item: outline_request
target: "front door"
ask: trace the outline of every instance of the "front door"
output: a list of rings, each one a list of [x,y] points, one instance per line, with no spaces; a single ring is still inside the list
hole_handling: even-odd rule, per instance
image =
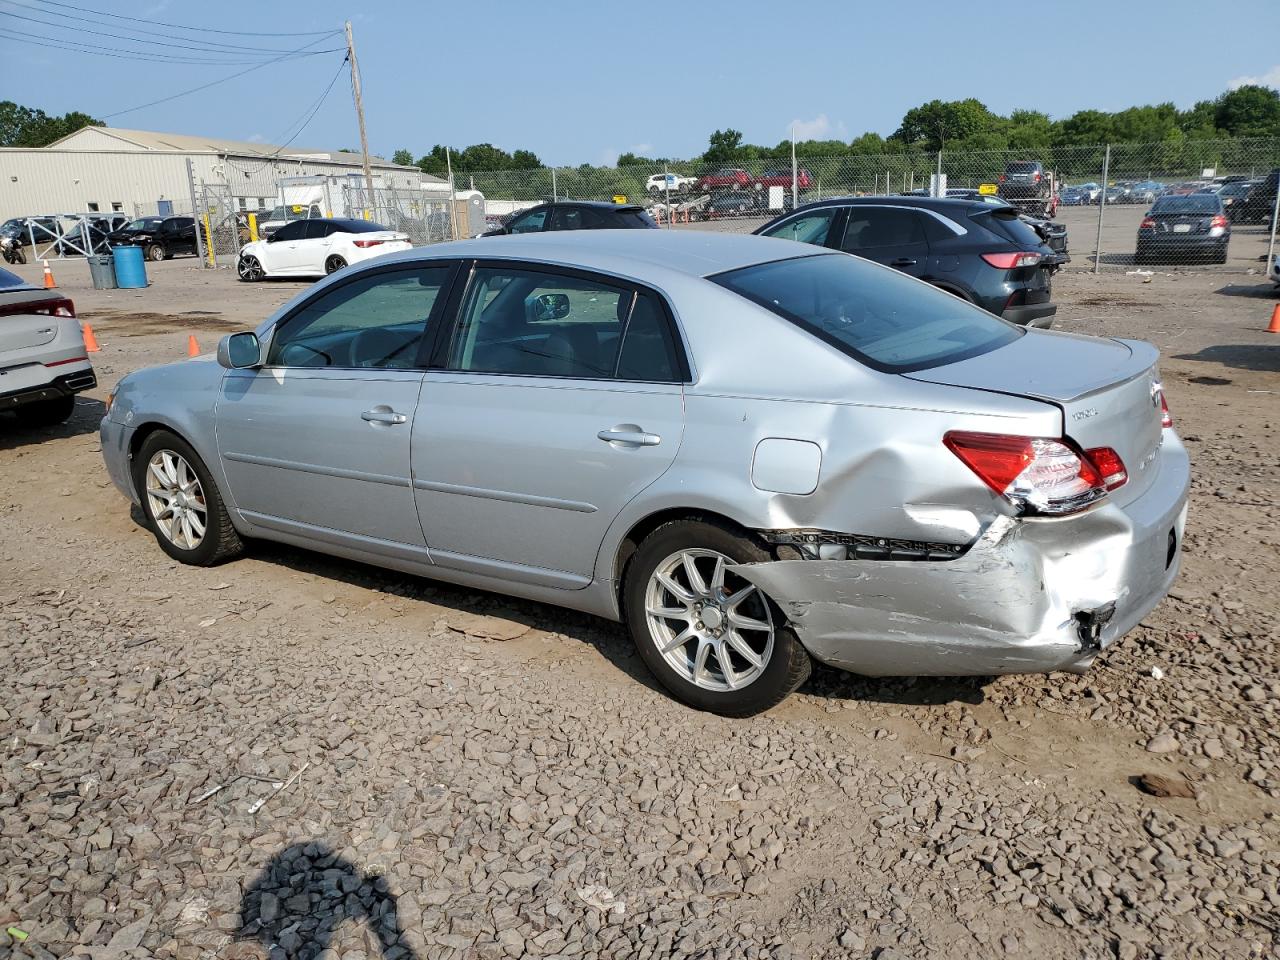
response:
[[[270,335],[265,366],[258,369],[230,371],[224,379],[216,412],[218,444],[233,502],[249,521],[278,531],[389,553],[424,547],[410,480],[410,441],[422,377],[424,336],[443,307],[441,294],[452,273],[451,264],[384,269],[325,289],[286,316]]]
[[[922,216],[917,210],[903,207],[856,205],[849,207],[841,250],[899,269],[912,276],[921,277],[928,272],[929,249]]]
[[[413,469],[418,509],[433,561],[438,565],[546,586],[578,588],[589,584],[597,553],[609,525],[627,503],[671,466],[682,438],[684,364],[668,311],[655,293],[610,279],[525,265],[480,265],[472,272],[447,349],[445,369],[428,371],[413,428]]]

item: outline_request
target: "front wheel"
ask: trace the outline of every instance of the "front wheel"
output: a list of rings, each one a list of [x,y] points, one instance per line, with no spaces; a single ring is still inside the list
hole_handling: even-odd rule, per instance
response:
[[[158,430],[146,438],[134,460],[134,483],[141,500],[148,528],[153,532],[161,548],[171,557],[183,563],[199,566],[211,566],[236,556],[244,547],[230,520],[229,514],[213,479],[204,463],[185,440],[166,430]]]
[[[158,262],[166,259],[167,253],[163,245],[158,243],[152,243],[146,249],[146,257],[149,261]]]
[[[257,258],[251,255],[240,256],[237,262],[237,270],[238,278],[244,282],[255,282],[261,280],[265,275],[260,263]]]
[[[628,565],[624,579],[624,607],[627,625],[638,650],[655,677],[677,698],[694,707],[733,717],[745,717],[767,710],[783,700],[810,675],[810,657],[771,600],[756,587],[729,569],[733,565],[771,560],[769,554],[750,539],[716,522],[684,520],[665,524],[645,539]]]
[[[333,255],[326,259],[325,264],[325,274],[332,274],[346,267],[347,263],[341,256]]]

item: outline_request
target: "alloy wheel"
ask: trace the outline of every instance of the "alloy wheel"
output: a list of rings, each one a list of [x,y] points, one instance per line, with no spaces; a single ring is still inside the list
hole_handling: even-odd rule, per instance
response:
[[[181,455],[171,450],[160,449],[151,457],[146,470],[145,485],[149,511],[161,534],[178,548],[189,550],[197,548],[204,539],[207,523],[207,508],[204,492],[196,473]]]
[[[667,663],[684,679],[707,691],[738,691],[758,679],[768,664],[773,651],[775,631],[771,609],[763,594],[753,585],[726,570],[735,561],[717,551],[693,547],[674,553],[657,566],[646,585],[645,610],[649,636]]]
[[[258,260],[250,255],[246,257],[241,257],[237,262],[237,272],[240,279],[247,281],[255,281],[261,279],[263,272],[260,264]]]

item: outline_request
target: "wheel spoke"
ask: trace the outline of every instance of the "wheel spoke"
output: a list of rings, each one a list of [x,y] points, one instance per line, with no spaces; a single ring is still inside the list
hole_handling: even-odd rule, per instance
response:
[[[686,553],[682,556],[681,561],[690,585],[690,589],[698,596],[705,596],[708,592],[707,586],[696,566],[696,560],[691,554]]]
[[[166,492],[170,491],[170,483],[168,477],[164,474],[163,463],[158,464],[153,460],[148,466],[149,474],[154,477],[160,489]]]
[[[710,590],[713,595],[717,595],[724,590],[726,561],[724,557],[717,556],[714,561]]]
[[[752,584],[748,584],[739,590],[728,596],[724,602],[725,609],[733,610],[756,591],[756,587]]]
[[[723,644],[717,644],[714,649],[717,661],[726,685],[731,691],[737,687],[739,678],[733,669],[730,661],[731,659],[728,651]]]
[[[196,539],[202,538],[205,532],[205,523],[193,512],[188,512],[187,517],[187,521],[188,529]]]
[[[705,669],[706,663],[711,647],[710,643],[701,640],[695,655],[692,673],[692,679],[695,684],[698,684]]]
[[[749,630],[770,631],[772,628],[771,624],[765,621],[743,615],[734,610],[728,614],[728,621],[729,625],[740,630],[744,629]]]
[[[725,634],[725,640],[728,645],[754,668],[759,669],[763,667],[763,660],[737,632],[731,630]]]
[[[659,648],[660,652],[665,655],[686,644],[692,639],[696,639],[696,635],[691,626],[686,628]]]
[[[691,617],[691,611],[686,607],[672,607],[652,606],[646,608],[646,614],[663,619],[670,619],[689,620]]]
[[[695,599],[694,595],[668,575],[659,573],[656,578],[661,585],[679,601],[687,605],[691,604]]]

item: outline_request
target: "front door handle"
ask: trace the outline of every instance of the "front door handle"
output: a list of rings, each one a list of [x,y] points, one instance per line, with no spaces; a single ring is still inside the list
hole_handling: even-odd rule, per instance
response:
[[[902,267],[913,266],[917,264],[917,260],[909,258],[899,258],[890,262],[890,265],[896,267]]]
[[[661,436],[646,432],[636,425],[630,424],[623,424],[610,429],[598,431],[597,438],[603,441],[629,446],[655,446],[661,442]]]
[[[372,423],[393,425],[407,423],[407,416],[386,408],[376,408],[371,410],[364,411],[361,415],[362,419]]]

